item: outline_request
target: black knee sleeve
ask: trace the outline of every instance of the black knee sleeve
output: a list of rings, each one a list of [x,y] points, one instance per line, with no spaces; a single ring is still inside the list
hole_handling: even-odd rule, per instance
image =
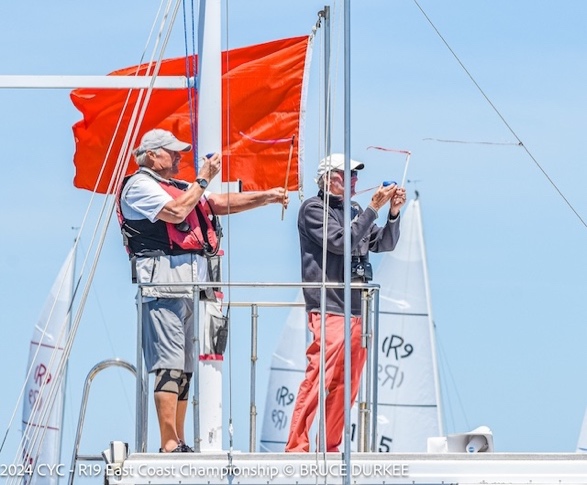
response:
[[[190,383],[192,377],[192,373],[182,373],[181,378],[181,382],[179,386],[178,399],[178,400],[182,401],[183,400],[187,400],[188,398]]]
[[[173,393],[179,396],[182,383],[182,378],[185,374],[181,370],[173,369],[158,369],[156,372],[154,388],[154,392],[164,392]]]

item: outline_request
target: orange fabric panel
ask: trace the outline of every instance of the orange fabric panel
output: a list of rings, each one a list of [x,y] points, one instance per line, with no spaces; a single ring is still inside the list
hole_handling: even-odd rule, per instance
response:
[[[292,136],[296,136],[288,179],[288,190],[298,190],[298,140],[303,78],[308,40],[308,36],[301,36],[222,52],[222,81],[223,85],[222,122],[223,181],[241,180],[245,191],[266,189],[284,185]],[[139,97],[139,90],[131,90],[131,101],[115,137],[114,133],[129,90],[123,89],[76,89],[70,94],[73,103],[84,117],[72,126],[76,147],[74,157],[75,172],[74,186],[106,194],[130,120],[132,110]],[[192,108],[190,117],[188,90],[174,90],[154,89],[138,136],[153,128],[163,128],[171,131],[180,139],[192,142],[192,121],[196,123],[196,110]],[[187,75],[186,59],[182,57],[162,61],[160,75]],[[178,178],[190,181],[195,180],[194,151],[182,156]],[[109,75],[129,76],[136,75],[137,65],[115,71]],[[133,173],[137,168],[133,159],[126,173]],[[147,65],[140,65],[138,74],[145,75]],[[191,77],[195,60],[189,58]],[[105,171],[97,184],[102,165]],[[108,157],[105,156],[112,141],[112,148]]]

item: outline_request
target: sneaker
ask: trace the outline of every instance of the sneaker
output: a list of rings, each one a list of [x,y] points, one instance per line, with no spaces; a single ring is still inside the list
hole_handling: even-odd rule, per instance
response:
[[[184,449],[183,449],[181,444],[174,449],[170,451],[167,451],[162,448],[159,449],[159,452],[162,453],[173,453],[184,452]]]
[[[194,449],[185,443],[181,441],[180,442],[178,446],[181,450],[179,451],[186,453],[194,453]]]

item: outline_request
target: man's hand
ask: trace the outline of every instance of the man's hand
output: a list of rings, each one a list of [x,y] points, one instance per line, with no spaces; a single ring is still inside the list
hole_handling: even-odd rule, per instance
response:
[[[204,178],[209,182],[219,173],[221,166],[221,157],[218,153],[214,153],[210,158],[205,157],[205,162],[200,168],[198,172],[198,178]]]
[[[395,218],[399,214],[401,207],[405,204],[406,200],[406,193],[405,188],[401,187],[396,190],[390,201],[390,210],[391,216]]]
[[[287,191],[282,187],[274,188],[265,191],[266,197],[266,201],[269,205],[269,203],[281,203],[286,209],[289,203],[289,196]]]
[[[369,205],[377,212],[389,201],[390,201],[395,194],[397,190],[397,185],[393,184],[388,186],[380,186],[374,194]]]

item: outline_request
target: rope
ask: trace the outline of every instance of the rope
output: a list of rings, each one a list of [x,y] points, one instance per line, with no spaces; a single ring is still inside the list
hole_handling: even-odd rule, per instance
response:
[[[470,72],[468,70],[460,59],[419,4],[417,0],[413,0],[415,4],[441,40],[483,97],[501,120],[506,127],[518,142],[518,146],[522,147],[526,153],[546,178],[551,185],[583,225],[587,228],[587,224],[549,175],[530,151],[494,104],[489,98]]]
[[[523,146],[521,142],[516,143],[508,142],[497,142],[477,141],[473,141],[451,140],[444,139],[428,138],[424,138],[423,141],[434,141],[446,143],[472,144],[498,145],[511,146]]]
[[[395,149],[376,146],[370,146],[366,148],[371,150],[371,148],[383,151],[390,152],[405,154],[406,158],[403,175],[402,178],[401,187],[404,187],[406,182],[407,177],[407,173],[411,155],[411,152],[408,150],[401,150]]]
[[[316,449],[315,457],[317,462],[320,458],[325,464],[327,458],[326,437],[325,400],[326,396],[325,381],[325,333],[326,275],[325,269],[327,262],[327,239],[328,223],[327,214],[329,205],[330,195],[326,190],[324,201],[323,255],[323,265],[321,293],[321,317],[320,326],[321,330],[320,349],[319,390],[318,415],[319,419],[318,428],[318,435],[319,445]],[[330,142],[332,126],[331,121],[337,118],[332,101],[336,96],[336,87],[338,83],[338,77],[333,81],[333,72],[338,76],[341,53],[342,30],[333,35],[331,33],[331,38],[336,37],[337,39],[335,54],[335,69],[330,68],[327,86],[325,91],[326,111],[325,115],[331,113],[326,117],[323,149],[324,157],[330,156],[331,147]],[[335,17],[337,12],[341,20],[343,15],[343,8],[337,10],[338,2],[334,1],[331,17]],[[330,170],[327,174],[326,184],[330,184]],[[322,70],[322,76],[325,77],[326,73]],[[342,20],[336,25],[343,25]]]
[[[54,376],[46,374],[45,379],[41,384],[29,417],[24,429],[19,443],[14,461],[15,464],[20,463],[26,449],[28,453],[28,459],[36,463],[45,434],[52,409],[52,404],[55,399],[50,399],[52,391],[56,395],[60,392],[64,373],[59,372],[59,361]],[[22,399],[39,353],[41,349],[41,344],[47,335],[47,329],[55,310],[58,299],[54,299],[51,307],[35,352],[32,358],[9,425],[4,438],[3,445]],[[61,353],[60,348],[68,328],[66,319],[61,325],[59,334],[55,340],[55,345],[47,365],[47,371],[53,371],[58,357]],[[62,280],[56,293],[60,295],[65,282]],[[73,299],[71,297],[67,315],[71,315],[71,306]],[[66,268],[66,273],[70,271],[73,257]],[[17,477],[11,476],[9,483],[14,482]],[[42,407],[48,399],[50,405]],[[72,293],[76,292],[72,281]],[[31,425],[38,421],[41,426]],[[74,254],[77,244],[77,240],[73,248]],[[50,394],[45,395],[47,388]],[[32,435],[29,436],[32,427]]]
[[[188,14],[186,10],[186,1],[183,0],[182,5],[183,9],[184,29],[185,65],[186,78],[188,79],[188,83],[187,91],[191,133],[191,138],[194,156],[194,161],[195,173],[198,173],[198,162],[199,158],[197,155],[197,135],[196,110],[197,110],[196,97],[197,93],[195,83],[189,82],[191,78],[195,78],[197,74],[195,35],[196,31],[194,21],[195,14],[193,0],[190,0],[191,16],[191,39],[192,43],[191,48],[191,53],[188,47],[188,35],[187,20]]]
[[[72,321],[71,329],[63,348],[63,353],[55,372],[55,383],[59,383],[63,377],[77,331],[78,330],[98,261],[105,239],[109,222],[114,211],[114,197],[105,198],[92,237],[90,247],[97,241],[94,257],[75,317]],[[109,184],[109,192],[120,184],[130,161],[130,148],[136,141],[138,134],[138,127],[142,121],[153,87],[155,79],[159,71],[164,52],[170,37],[171,28],[177,15],[180,0],[178,0],[171,14],[171,19],[159,53],[158,59],[153,71],[153,80],[146,93],[140,92],[137,103],[134,108],[121,150],[117,159],[115,170]],[[153,63],[153,59],[170,13],[173,0],[167,0],[167,6],[162,20],[152,58],[149,64],[149,72]],[[54,385],[46,399],[47,406],[42,416],[43,422],[47,422],[48,416],[59,390],[59,385]],[[29,442],[34,447],[39,448],[43,437],[40,430],[45,428],[38,427],[33,434]],[[90,257],[88,249],[75,287],[74,295],[80,287],[86,265]],[[88,215],[96,194],[94,190],[80,230],[80,236],[87,223]],[[115,136],[119,129],[123,114],[129,101],[128,96],[116,127]],[[13,463],[17,464],[21,462],[21,458],[18,451]],[[21,449],[27,434],[25,429],[19,448]],[[113,142],[111,142],[106,156],[106,160],[111,152]],[[97,185],[104,172],[104,167],[98,177]],[[24,477],[12,477],[20,483]],[[16,413],[16,410],[9,425],[9,430]],[[98,229],[101,224],[102,228],[99,238]],[[79,234],[75,245],[80,238]],[[161,7],[157,15],[161,12]]]
[[[229,337],[232,333],[232,327],[230,319],[227,319],[227,323],[229,339],[229,344],[228,348],[229,352],[229,409],[228,426],[229,448],[228,458],[230,470],[232,470],[234,439],[233,397],[233,374],[232,370],[233,356],[232,338]],[[226,59],[227,69],[230,61],[229,57],[230,35],[229,21],[230,17],[229,1],[226,0],[225,10],[226,16],[225,44],[227,47]],[[231,252],[230,237],[227,237],[227,259],[226,261],[228,281],[231,281]],[[226,139],[229,140],[231,118],[230,107],[230,103],[227,103],[227,108],[225,132]],[[223,165],[226,163],[227,171],[227,180],[231,180],[230,173],[230,152],[226,152],[226,162],[224,160],[224,153],[222,153],[222,147],[220,147],[221,153],[223,157]],[[230,234],[231,228],[230,192],[227,196],[228,213],[227,216],[227,233]],[[227,318],[229,314],[231,299],[231,287],[229,284],[227,294]],[[226,99],[230,100],[230,78],[228,78],[226,86]],[[219,176],[222,177],[222,168]]]

